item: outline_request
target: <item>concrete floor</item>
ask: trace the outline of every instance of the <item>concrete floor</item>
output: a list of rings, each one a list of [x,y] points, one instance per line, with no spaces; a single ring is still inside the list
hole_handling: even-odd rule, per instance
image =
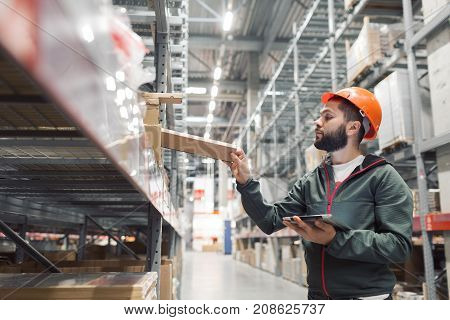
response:
[[[231,256],[226,256],[220,253],[185,252],[184,256],[181,293],[181,299],[195,299],[214,300],[225,299],[248,300],[296,300],[307,299],[307,289],[269,273],[252,267],[244,263],[233,260]]]

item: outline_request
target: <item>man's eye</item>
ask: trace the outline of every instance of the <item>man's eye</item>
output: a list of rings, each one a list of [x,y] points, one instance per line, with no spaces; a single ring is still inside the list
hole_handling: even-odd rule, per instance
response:
[[[333,116],[327,115],[325,116],[325,120],[329,120],[333,118],[331,117]]]

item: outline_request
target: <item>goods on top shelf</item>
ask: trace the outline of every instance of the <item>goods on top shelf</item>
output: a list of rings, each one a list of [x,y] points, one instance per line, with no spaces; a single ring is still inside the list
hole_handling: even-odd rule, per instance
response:
[[[411,144],[414,140],[413,118],[411,110],[411,97],[407,70],[396,70],[375,86],[374,92],[382,108],[383,117],[378,135],[379,145],[381,150],[392,148],[400,144]],[[422,113],[421,117],[422,125],[422,134],[425,139],[430,138],[433,133],[432,119],[430,102],[427,91],[423,89],[420,91],[422,99]]]
[[[365,17],[363,26],[358,37],[350,47],[350,41],[346,41],[347,61],[347,81],[351,83],[361,74],[365,72],[370,67],[380,60],[383,56],[391,54],[392,51],[399,37],[402,33],[402,28],[401,24],[382,24],[370,23],[368,17]]]
[[[429,189],[428,192],[428,200],[429,212],[438,213],[441,211],[440,204],[440,190],[438,189]],[[417,189],[413,189],[412,191],[413,195],[413,205],[414,203],[413,212],[413,216],[418,216],[419,214],[420,206],[419,197],[419,193]]]

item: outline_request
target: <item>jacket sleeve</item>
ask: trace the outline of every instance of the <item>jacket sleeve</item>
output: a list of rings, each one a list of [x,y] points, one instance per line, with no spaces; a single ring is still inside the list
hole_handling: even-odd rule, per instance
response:
[[[296,183],[284,199],[273,204],[268,204],[264,199],[260,191],[260,182],[252,179],[243,185],[237,184],[237,189],[241,194],[241,199],[244,209],[250,217],[263,232],[267,234],[270,234],[279,230],[286,226],[282,223],[282,217],[288,216],[305,214],[306,210],[303,199],[304,197],[302,191],[303,178],[296,182]]]
[[[381,180],[376,189],[374,197],[375,231],[365,230],[338,231],[334,239],[327,247],[327,252],[334,257],[339,258],[374,263],[383,263],[404,262],[409,258],[412,248],[411,238],[412,234],[412,217],[413,207],[412,194],[409,188],[399,174],[392,166],[388,165],[381,176]]]

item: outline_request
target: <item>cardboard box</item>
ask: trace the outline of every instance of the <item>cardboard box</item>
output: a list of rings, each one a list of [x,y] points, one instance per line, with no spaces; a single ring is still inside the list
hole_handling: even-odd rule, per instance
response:
[[[202,247],[202,252],[218,252],[222,250],[223,246],[221,243],[214,243],[216,244],[204,245]]]
[[[413,118],[411,108],[411,97],[409,85],[409,78],[407,70],[396,70],[375,86],[374,92],[382,108],[383,116],[378,135],[379,145],[381,150],[394,146],[399,143],[405,143],[409,144],[414,141]],[[432,117],[430,104],[425,92],[421,91],[422,95],[422,103],[423,107],[421,119],[422,123],[423,138],[430,138],[433,133]]]
[[[230,162],[232,161],[230,153],[236,151],[237,147],[233,145],[213,140],[207,139],[192,135],[161,128],[161,146],[165,148],[172,149],[183,152],[191,153],[197,155]]]
[[[76,251],[74,250],[69,250],[67,251],[41,251],[41,255],[42,254],[48,259],[53,262],[64,261],[75,261],[76,259]]]
[[[160,268],[160,300],[172,300],[173,298],[173,292],[172,288],[173,282],[173,266],[172,261],[168,260],[162,260]]]

